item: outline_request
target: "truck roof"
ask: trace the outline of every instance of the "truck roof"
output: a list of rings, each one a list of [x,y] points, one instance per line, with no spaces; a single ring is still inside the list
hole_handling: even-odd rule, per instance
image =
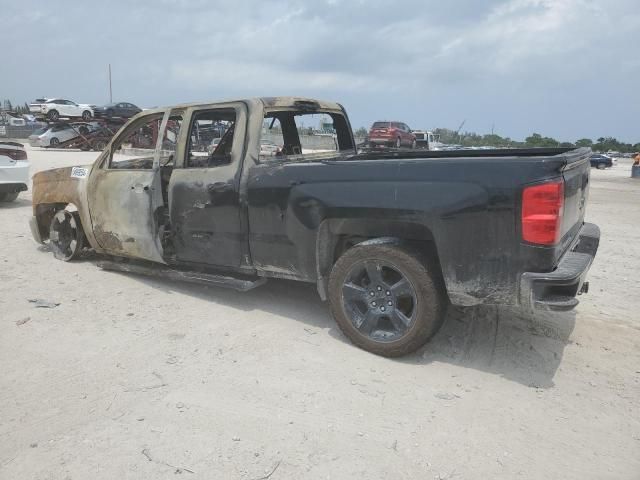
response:
[[[342,105],[334,102],[302,97],[286,96],[280,96],[278,97],[261,97],[238,99],[228,99],[205,102],[195,102],[171,105],[145,110],[144,113],[151,113],[163,111],[169,108],[185,108],[210,105],[237,102],[243,102],[257,104],[261,103],[266,108],[293,108],[300,107],[311,110],[315,109],[322,110],[343,110]]]

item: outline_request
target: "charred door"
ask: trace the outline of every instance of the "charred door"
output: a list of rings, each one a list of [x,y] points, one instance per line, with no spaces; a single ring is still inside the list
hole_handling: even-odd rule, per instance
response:
[[[102,249],[111,254],[144,259],[164,263],[161,246],[158,238],[157,211],[162,208],[163,203],[160,179],[160,166],[164,150],[161,137],[156,139],[158,130],[164,131],[169,119],[169,112],[156,112],[141,118],[127,127],[111,144],[109,152],[100,166],[92,170],[89,180],[88,197],[94,235],[96,240]],[[141,137],[145,138],[144,148],[135,148],[136,140]]]
[[[175,258],[180,263],[199,264],[203,263],[215,266],[239,267],[246,252],[247,234],[245,223],[241,220],[240,197],[240,179],[246,126],[247,112],[244,104],[228,104],[212,109],[196,109],[192,110],[182,167],[173,171],[169,186],[170,217]]]

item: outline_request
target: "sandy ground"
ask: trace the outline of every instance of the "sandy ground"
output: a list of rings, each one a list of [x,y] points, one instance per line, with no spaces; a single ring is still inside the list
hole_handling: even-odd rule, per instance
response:
[[[591,271],[591,291],[573,313],[530,319],[514,311],[492,307],[450,311],[444,327],[427,347],[407,358],[391,361],[354,348],[339,332],[312,286],[277,280],[246,294],[102,271],[90,259],[65,264],[34,243],[29,234],[30,193],[0,209],[0,479],[8,479],[228,479],[368,479],[640,479],[640,199],[640,180],[630,179],[628,161],[606,171],[593,171],[588,220],[601,225],[603,236],[599,254]],[[95,153],[29,151],[34,170],[91,162]],[[37,308],[28,300],[38,298],[60,304],[54,308]]]

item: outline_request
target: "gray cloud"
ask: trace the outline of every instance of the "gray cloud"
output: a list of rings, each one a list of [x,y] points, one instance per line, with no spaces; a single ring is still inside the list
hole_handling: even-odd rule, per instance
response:
[[[378,0],[358,1],[220,1],[188,0],[84,2],[66,0],[61,2],[36,1],[8,2],[3,7],[5,38],[15,39],[4,49],[0,95],[24,102],[41,95],[63,95],[82,102],[104,102],[107,98],[106,64],[113,64],[115,96],[149,106],[187,101],[259,95],[298,94],[339,100],[350,110],[354,126],[367,125],[379,118],[399,118],[416,127],[456,126],[465,118],[469,129],[487,132],[495,122],[497,133],[521,139],[534,130],[564,139],[612,134],[628,141],[639,141],[640,95],[636,84],[640,74],[640,57],[635,47],[640,26],[640,7],[635,0],[462,0],[447,2],[427,0],[392,2]]]

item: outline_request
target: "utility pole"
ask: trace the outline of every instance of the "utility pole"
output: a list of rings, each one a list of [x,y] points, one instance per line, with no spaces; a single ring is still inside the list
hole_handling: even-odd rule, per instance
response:
[[[460,133],[461,129],[462,129],[466,122],[466,119],[464,119],[459,126],[456,132],[456,136],[458,137],[458,141],[459,141],[461,145],[462,141],[461,143]]]
[[[112,87],[111,70],[111,66],[109,62],[108,67],[109,85],[109,102],[111,103],[113,102],[112,97]]]

